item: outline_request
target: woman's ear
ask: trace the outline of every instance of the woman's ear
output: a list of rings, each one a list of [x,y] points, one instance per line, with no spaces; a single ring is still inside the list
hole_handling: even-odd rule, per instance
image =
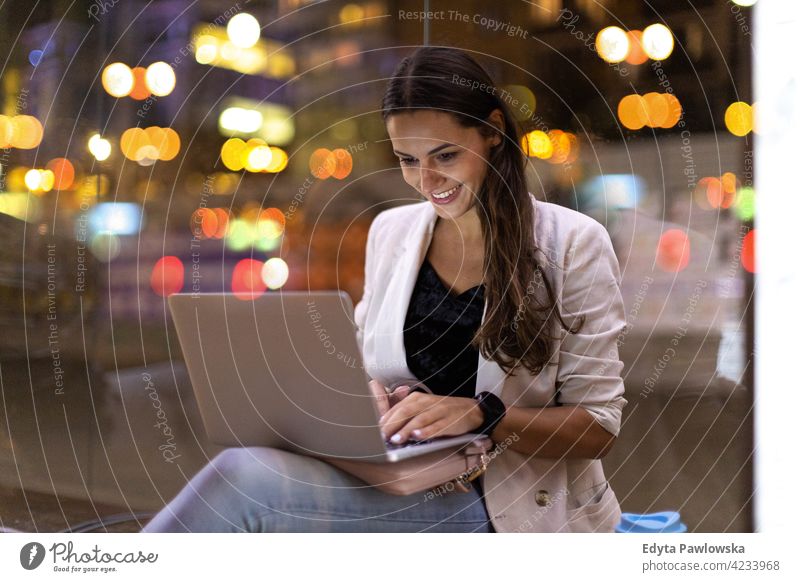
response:
[[[491,145],[494,146],[499,145],[502,141],[502,136],[505,132],[505,121],[502,112],[499,108],[495,108],[490,114],[487,120],[488,123],[493,126],[499,134],[495,133],[492,138]]]

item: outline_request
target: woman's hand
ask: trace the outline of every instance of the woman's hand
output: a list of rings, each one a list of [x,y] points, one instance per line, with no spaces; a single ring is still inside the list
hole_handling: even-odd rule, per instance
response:
[[[408,385],[397,386],[391,393],[387,393],[384,385],[377,380],[373,379],[369,382],[370,388],[376,399],[380,417],[384,415],[389,411],[389,409],[406,397],[410,393],[411,389]]]
[[[403,443],[410,438],[417,441],[442,436],[455,436],[470,432],[480,427],[483,421],[483,414],[475,400],[470,398],[433,395],[417,391],[412,393],[387,411],[380,419],[381,431],[395,444]]]

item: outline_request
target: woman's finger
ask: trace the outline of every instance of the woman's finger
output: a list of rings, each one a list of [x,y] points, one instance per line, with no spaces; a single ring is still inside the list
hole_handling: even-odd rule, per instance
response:
[[[427,408],[429,403],[424,402],[426,399],[420,396],[419,393],[413,393],[395,405],[390,408],[388,412],[381,417],[380,422],[381,429],[386,438],[390,437],[415,416]]]
[[[410,386],[403,385],[396,388],[390,393],[389,398],[389,407],[394,406],[410,394],[411,390]]]
[[[376,401],[379,416],[382,416],[386,414],[390,408],[390,401],[383,385],[379,381],[372,379],[369,383],[370,389]]]

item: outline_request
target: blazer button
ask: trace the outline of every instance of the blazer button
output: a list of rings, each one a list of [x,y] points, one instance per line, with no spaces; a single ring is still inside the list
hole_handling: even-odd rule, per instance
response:
[[[535,500],[538,506],[546,506],[550,501],[550,493],[546,490],[539,490],[535,495]]]

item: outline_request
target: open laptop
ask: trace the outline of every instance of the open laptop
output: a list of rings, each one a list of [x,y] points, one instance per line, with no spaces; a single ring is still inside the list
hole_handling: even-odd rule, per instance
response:
[[[396,461],[475,440],[479,435],[469,434],[394,445],[382,439],[375,399],[371,392],[358,345],[351,298],[344,291],[274,291],[246,301],[227,293],[173,294],[167,299],[207,435],[212,442],[226,446],[269,446],[314,456],[327,456],[372,461]]]

